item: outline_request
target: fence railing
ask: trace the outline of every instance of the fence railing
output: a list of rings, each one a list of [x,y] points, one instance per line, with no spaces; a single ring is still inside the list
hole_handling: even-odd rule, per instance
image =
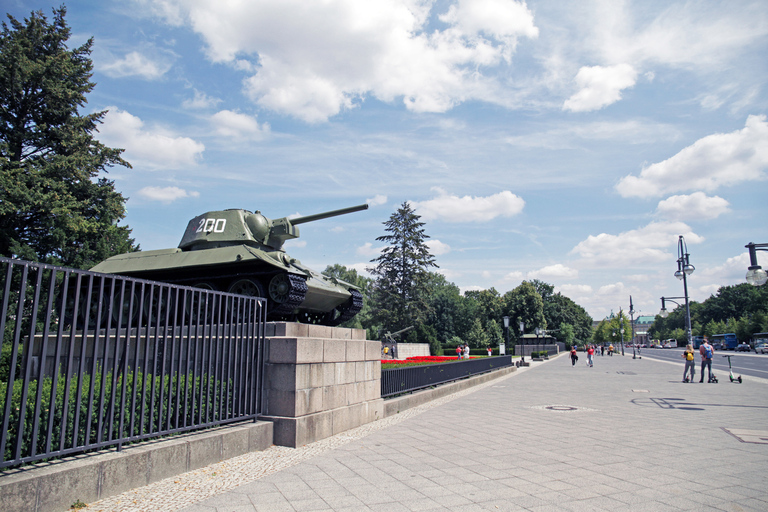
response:
[[[460,361],[399,368],[381,369],[381,394],[383,398],[417,390],[465,378],[474,375],[496,370],[513,365],[511,355],[473,359],[466,361]]]
[[[0,257],[0,334],[0,468],[116,445],[119,449],[124,443],[238,421],[254,419],[259,415],[266,306],[263,299],[8,259]]]

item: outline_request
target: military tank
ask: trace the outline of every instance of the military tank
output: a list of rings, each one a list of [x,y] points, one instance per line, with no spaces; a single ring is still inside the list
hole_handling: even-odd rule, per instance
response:
[[[362,308],[363,298],[358,288],[349,283],[317,273],[283,251],[285,241],[300,237],[298,225],[368,209],[368,205],[364,204],[337,210],[290,219],[286,217],[270,220],[259,211],[251,212],[242,208],[208,212],[191,219],[177,248],[145,251],[115,255],[90,269],[96,272],[122,275],[250,296],[267,298],[267,319],[295,321],[328,325],[338,325],[354,317]]]

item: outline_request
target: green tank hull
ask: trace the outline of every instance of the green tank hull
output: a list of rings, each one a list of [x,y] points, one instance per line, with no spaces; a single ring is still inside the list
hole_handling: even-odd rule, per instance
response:
[[[267,298],[267,319],[272,320],[290,320],[329,325],[337,325],[354,317],[362,307],[362,295],[354,285],[313,271],[282,251],[283,241],[300,236],[296,224],[367,209],[367,204],[354,207],[301,218],[269,220],[258,212],[252,213],[246,210],[229,210],[206,213],[191,220],[179,246],[175,248],[121,254],[110,258],[93,267],[91,271],[135,277],[251,296]]]

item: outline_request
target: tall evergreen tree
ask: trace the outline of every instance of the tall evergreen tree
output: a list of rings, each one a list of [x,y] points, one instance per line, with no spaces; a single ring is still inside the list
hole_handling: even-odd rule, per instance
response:
[[[430,237],[425,234],[424,224],[408,203],[404,202],[401,206],[384,224],[388,233],[375,239],[387,244],[380,256],[370,261],[376,265],[369,270],[377,278],[373,287],[374,309],[374,316],[385,328],[394,331],[422,322],[428,311],[428,293],[430,278],[429,267],[438,267],[425,242]]]
[[[3,22],[0,37],[0,255],[86,268],[110,255],[135,250],[129,227],[116,225],[125,215],[125,198],[114,189],[114,182],[98,175],[114,165],[131,166],[120,156],[123,150],[106,147],[92,136],[107,111],[84,115],[77,112],[87,103],[85,95],[93,90],[91,51],[93,39],[70,51],[67,46],[70,30],[65,21],[66,8],[53,9],[52,23],[38,10],[22,23],[9,15],[9,24]]]

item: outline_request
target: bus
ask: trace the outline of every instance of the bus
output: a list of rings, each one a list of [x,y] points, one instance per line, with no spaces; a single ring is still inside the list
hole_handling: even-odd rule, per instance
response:
[[[717,334],[712,336],[712,343],[721,343],[721,350],[735,350],[739,342],[737,337],[736,337],[735,333],[726,333],[724,334]]]

